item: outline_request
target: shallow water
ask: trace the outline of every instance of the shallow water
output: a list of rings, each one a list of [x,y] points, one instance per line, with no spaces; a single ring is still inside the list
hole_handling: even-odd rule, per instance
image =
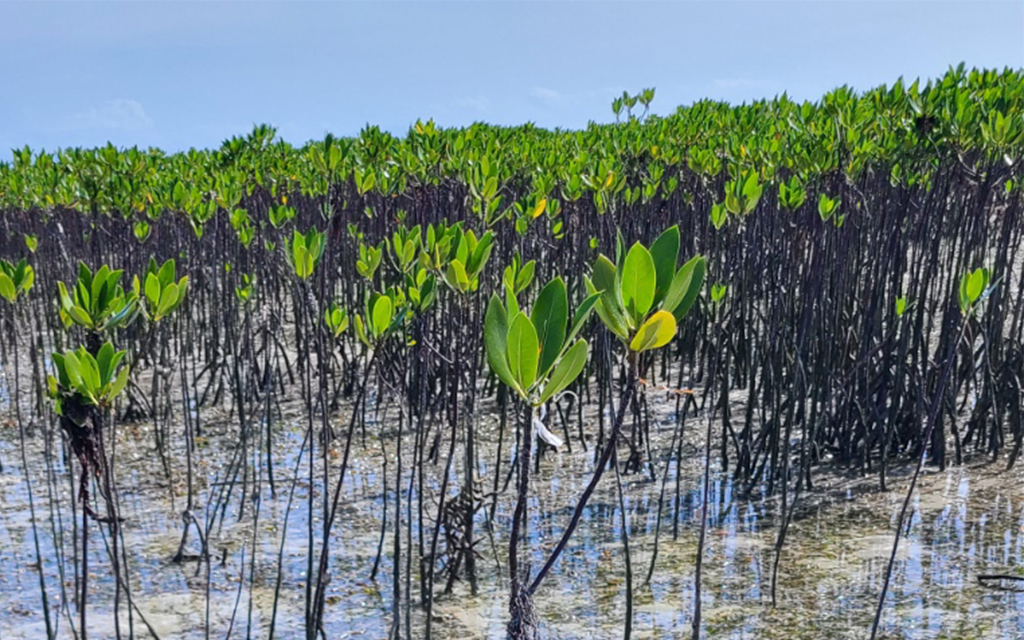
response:
[[[238,486],[222,518],[205,507],[223,484],[237,423],[203,410],[207,431],[197,448],[197,519],[218,518],[211,534],[212,564],[169,561],[180,541],[185,496],[183,451],[173,451],[173,484],[167,484],[152,445],[149,425],[119,425],[116,467],[134,602],[161,638],[203,638],[206,618],[216,637],[267,637],[289,486],[302,438],[305,419],[291,414],[275,425],[274,468],[277,495],[271,498],[261,458],[250,452],[253,474],[260,474],[260,491],[251,476],[243,514]],[[802,497],[798,518],[791,525],[781,560],[777,608],[771,608],[770,587],[778,508],[777,499],[742,499],[726,475],[715,472],[711,489],[702,599],[704,634],[716,638],[865,638],[869,631],[908,477],[894,472],[888,493],[875,491],[876,479],[818,473],[816,492]],[[1020,573],[1024,552],[1024,493],[1020,472],[1002,473],[1002,463],[927,473],[918,484],[908,534],[901,542],[881,630],[887,638],[1024,638],[1024,592],[981,587],[975,577],[981,573]],[[330,638],[385,638],[391,622],[396,437],[361,439],[357,433],[340,516],[333,533],[326,630]],[[657,562],[650,585],[643,585],[652,554],[661,485],[645,473],[623,477],[634,575],[634,638],[689,637],[692,617],[694,561],[701,513],[702,443],[685,442],[677,538],[673,534],[676,467],[670,470]],[[621,520],[612,475],[606,475],[563,557],[536,596],[545,638],[621,638],[626,609]],[[0,638],[45,638],[24,471],[20,464],[16,427],[6,423],[0,431]],[[480,594],[473,598],[464,582],[436,600],[434,630],[440,638],[504,638],[508,586],[504,564],[514,496],[501,494],[491,536],[480,518]],[[47,488],[42,427],[34,429],[29,454],[45,579],[60,638],[71,638],[67,611],[78,623],[75,605],[60,606],[73,590],[71,481],[58,453],[52,462],[54,483]],[[532,480],[527,561],[537,570],[553,547],[592,468],[593,442],[585,454],[574,438],[572,451],[548,452]],[[303,615],[310,486],[300,477],[289,517],[276,637],[299,637]],[[113,638],[112,579],[99,525],[93,524],[90,554],[90,638]],[[497,440],[496,418],[480,422],[481,475],[489,492]],[[673,425],[670,415],[657,424],[654,451],[660,479]],[[389,525],[377,580],[371,580],[386,495]],[[402,486],[404,515],[412,437],[405,437]],[[319,542],[322,485],[314,486],[313,525]],[[422,637],[423,615],[414,607],[412,637]],[[65,532],[64,546],[55,545],[50,515]],[[506,433],[502,465],[504,475],[511,453]],[[137,637],[148,637],[136,614],[132,620]],[[434,475],[431,495],[437,491],[444,456]],[[122,607],[122,634],[127,637],[128,615]],[[413,597],[418,599],[418,573],[414,564]],[[200,550],[193,529],[188,551]],[[61,565],[67,593],[61,594]],[[381,425],[369,423],[370,435]]]

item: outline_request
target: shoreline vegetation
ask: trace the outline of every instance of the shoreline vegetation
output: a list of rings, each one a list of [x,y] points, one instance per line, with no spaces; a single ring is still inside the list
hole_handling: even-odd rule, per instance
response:
[[[357,136],[290,145],[265,124],[214,149],[168,154],[155,149],[16,150],[0,167],[0,408],[9,427],[0,435],[0,473],[11,488],[0,527],[34,578],[0,587],[0,604],[27,609],[30,622],[4,631],[48,638],[241,637],[318,639],[361,630],[381,638],[448,638],[471,632],[493,638],[582,637],[599,628],[608,637],[812,637],[821,624],[836,624],[836,637],[944,638],[984,605],[984,638],[1024,634],[1024,605],[1017,594],[1024,504],[998,485],[1019,483],[1024,432],[1024,70],[967,70],[961,65],[940,78],[856,92],[844,87],[804,104],[783,97],[736,106],[704,100],[662,117],[649,113],[655,90],[625,93],[611,105],[616,122],[574,131],[480,125],[447,129],[420,120],[401,138],[369,126]],[[157,603],[163,588],[193,614],[184,624]],[[385,622],[367,627],[356,601]],[[824,593],[845,599],[835,619]],[[580,580],[597,600],[571,593]],[[835,496],[841,478],[857,489]]]

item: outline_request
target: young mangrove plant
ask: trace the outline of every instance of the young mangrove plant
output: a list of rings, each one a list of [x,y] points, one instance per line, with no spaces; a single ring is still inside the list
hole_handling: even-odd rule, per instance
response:
[[[531,591],[526,588],[531,576],[520,571],[518,551],[520,538],[526,539],[524,529],[528,520],[527,507],[532,440],[535,436],[556,447],[563,443],[542,423],[540,408],[574,381],[585,367],[588,351],[587,340],[575,338],[597,302],[598,294],[592,294],[579,305],[569,326],[569,307],[566,287],[561,277],[556,277],[542,289],[529,315],[521,309],[512,288],[506,284],[507,310],[496,293],[490,298],[484,322],[484,341],[488,362],[495,375],[512,390],[523,404],[528,416],[521,424],[517,493],[509,542],[508,560],[510,587],[508,638],[534,638],[538,630]]]

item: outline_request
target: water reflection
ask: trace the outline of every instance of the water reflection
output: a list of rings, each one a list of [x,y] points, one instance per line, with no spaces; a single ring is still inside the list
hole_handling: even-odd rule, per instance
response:
[[[757,493],[748,500],[727,474],[714,473],[710,496],[703,601],[705,633],[714,638],[858,638],[866,635],[884,574],[904,478],[893,477],[891,493],[861,490],[865,483],[839,476],[819,480],[820,491],[805,500],[790,530],[781,561],[778,609],[771,609],[769,596],[778,502]],[[1024,638],[1024,593],[983,588],[975,578],[980,573],[1016,573],[1024,554],[1024,505],[1019,476],[984,467],[971,467],[923,477],[897,561],[882,629],[888,638]],[[135,599],[162,637],[200,638],[206,613],[206,567],[195,562],[170,563],[181,533],[182,482],[172,507],[162,474],[153,475],[151,435],[143,428],[122,430],[118,477]],[[688,442],[680,470],[672,462],[663,501],[658,561],[649,585],[643,586],[653,551],[668,431],[664,432],[656,483],[645,473],[624,477],[635,583],[634,638],[688,637],[692,613],[694,557],[702,508],[700,446]],[[391,612],[391,536],[394,515],[394,441],[382,445],[391,459],[384,477],[380,442],[371,438],[365,451],[358,443],[347,480],[342,514],[335,527],[326,627],[329,637],[387,637]],[[235,629],[240,638],[249,624],[265,638],[277,572],[277,556],[288,497],[288,482],[302,438],[295,425],[279,425],[275,441],[276,498],[263,482],[253,558],[253,501],[234,498],[215,514],[205,510],[199,519],[217,518],[211,536],[214,560],[210,573],[210,619],[218,637],[227,627],[238,599]],[[623,623],[625,584],[619,508],[610,475],[588,506],[571,544],[537,597],[545,638],[619,637]],[[5,467],[0,483],[0,635],[5,638],[35,638],[43,635],[26,485],[9,430],[0,450]],[[504,638],[507,589],[504,564],[513,497],[507,493],[498,500],[493,537],[481,544],[481,594],[473,599],[459,584],[452,595],[438,599],[435,628],[442,638]],[[44,572],[55,613],[73,588],[71,482],[59,456],[53,457],[54,485],[47,487],[39,430],[30,449]],[[539,569],[569,520],[573,505],[588,477],[594,455],[575,448],[575,453],[548,452],[533,483],[526,560]],[[302,620],[308,525],[318,531],[322,513],[306,508],[310,489],[319,505],[321,488],[299,480],[289,520],[277,628],[281,638],[295,633]],[[230,453],[214,433],[198,454],[199,505],[208,505],[223,484]],[[99,638],[111,630],[109,606],[112,583],[101,541],[90,549],[94,635]],[[370,581],[387,496],[389,524],[377,583]],[[491,465],[498,433],[480,437]],[[55,547],[52,529],[66,532],[64,547]],[[67,618],[60,618],[60,637],[70,637]],[[409,482],[409,460],[404,461],[403,493]],[[415,546],[420,525],[414,513],[412,539]],[[506,433],[504,470],[511,450]]]

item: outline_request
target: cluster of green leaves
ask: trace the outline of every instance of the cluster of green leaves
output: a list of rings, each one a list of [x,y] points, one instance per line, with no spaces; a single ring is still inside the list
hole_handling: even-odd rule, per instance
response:
[[[145,276],[144,293],[146,301],[145,311],[151,322],[159,322],[180,306],[186,295],[188,284],[188,275],[176,281],[176,268],[174,259],[168,260],[158,267],[156,261],[151,258]],[[135,284],[137,288],[137,279]]]
[[[109,340],[100,348],[95,357],[83,347],[77,350],[51,354],[57,376],[48,375],[48,392],[56,402],[57,414],[66,416],[82,426],[87,416],[84,407],[108,407],[127,385],[129,370],[127,366],[119,368],[126,351],[115,351]]]
[[[426,239],[420,254],[420,263],[425,269],[437,271],[443,280],[451,289],[461,293],[476,291],[479,286],[479,276],[490,256],[493,246],[493,233],[487,230],[479,239],[471,229],[463,230],[463,225],[459,223],[451,226],[439,225],[431,225],[427,227]]]
[[[641,117],[647,114],[651,103],[655,96],[655,88],[645,88],[636,94],[632,95],[625,91],[623,92],[622,96],[615,98],[612,102],[612,110],[618,121],[625,107],[629,120],[633,118],[632,110],[638,102],[644,107],[644,111]]]
[[[370,349],[386,338],[401,324],[405,317],[405,300],[399,289],[384,293],[374,292],[367,298],[364,314],[355,316],[354,322],[357,338]]]
[[[295,230],[291,239],[287,242],[288,248],[286,255],[296,275],[302,280],[308,280],[322,256],[325,249],[325,236],[313,226],[306,234],[302,234]]]
[[[234,288],[236,299],[243,304],[251,300],[254,292],[256,282],[256,278],[255,274],[242,274],[241,277],[242,283]]]
[[[34,269],[23,259],[15,265],[5,260],[0,259],[0,297],[13,304],[18,296],[27,295],[34,283],[35,277]]]
[[[737,106],[706,100],[681,108],[671,115],[615,124],[592,124],[581,131],[546,131],[530,124],[514,128],[475,124],[466,128],[443,129],[432,122],[418,122],[401,138],[371,126],[352,139],[326,138],[298,148],[278,139],[275,129],[261,124],[247,136],[230,138],[219,149],[170,154],[159,151],[108,147],[34,153],[29,149],[16,150],[10,162],[0,163],[0,209],[49,213],[67,209],[132,218],[140,241],[148,236],[148,222],[166,213],[185,215],[198,235],[214,215],[234,216],[239,237],[244,242],[261,226],[285,228],[294,218],[287,199],[294,196],[321,197],[339,191],[371,208],[380,200],[422,186],[456,182],[464,186],[466,202],[487,226],[508,219],[523,233],[528,225],[546,221],[555,236],[561,234],[561,205],[589,197],[599,212],[642,199],[647,202],[670,197],[685,176],[696,176],[701,184],[712,186],[721,205],[717,221],[748,211],[766,187],[778,192],[780,204],[788,210],[815,203],[838,175],[854,181],[867,171],[888,176],[894,184],[930,188],[937,171],[962,164],[978,175],[1008,164],[1020,169],[1024,149],[1024,71],[968,70],[961,66],[930,82],[898,82],[859,94],[843,86],[812,102],[795,102],[785,95]],[[275,203],[261,221],[240,213],[243,199],[259,191]],[[648,99],[646,92],[620,99],[623,108]]]
[[[696,256],[676,270],[680,243],[680,232],[676,225],[662,233],[648,249],[637,241],[625,255],[620,242],[618,263],[614,263],[601,253],[593,266],[593,278],[586,281],[589,293],[599,294],[597,312],[605,326],[635,353],[662,347],[674,337],[678,321],[684,317],[695,302],[703,284],[707,261],[701,256]]]
[[[131,324],[140,312],[139,299],[139,286],[136,278],[134,289],[126,293],[120,282],[123,270],[112,270],[106,265],[101,266],[94,274],[85,263],[80,263],[77,281],[69,288],[64,282],[58,282],[59,316],[65,328],[70,328],[73,324],[94,332],[101,333]]]
[[[818,212],[820,217],[823,222],[828,222],[830,219],[837,228],[841,228],[845,220],[845,215],[839,214],[838,212],[842,201],[838,198],[834,199],[823,193],[819,195],[818,206]]]
[[[557,276],[541,290],[530,314],[520,308],[517,298],[506,282],[507,309],[497,294],[492,294],[488,304],[484,324],[484,341],[488,363],[499,379],[533,407],[539,406],[563,390],[577,378],[585,365],[588,352],[588,341],[576,337],[597,301],[597,294],[589,296],[577,308],[570,328],[568,298],[564,281]]]
[[[329,330],[334,338],[340,337],[347,329],[350,323],[347,310],[343,307],[339,307],[337,303],[333,303],[324,311],[324,321]]]

